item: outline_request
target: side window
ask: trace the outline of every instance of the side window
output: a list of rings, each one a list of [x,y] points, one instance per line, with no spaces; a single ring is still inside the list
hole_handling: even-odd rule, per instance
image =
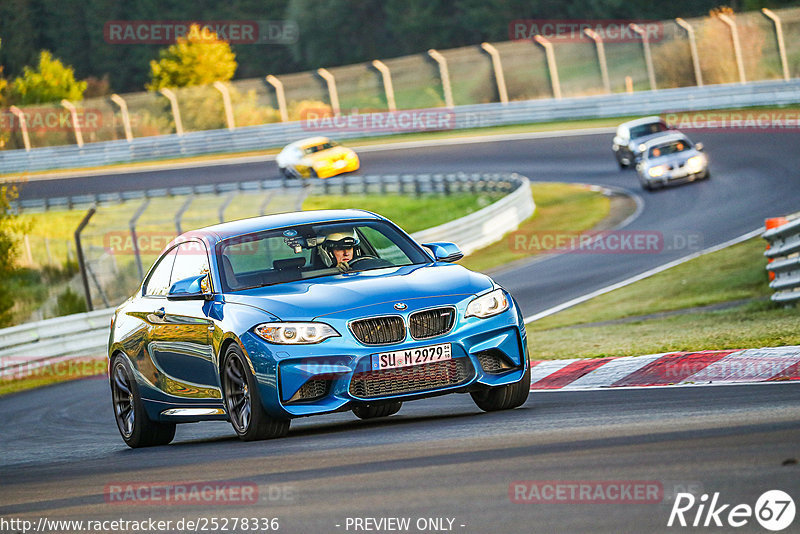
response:
[[[377,229],[369,227],[358,227],[359,231],[376,251],[380,258],[391,262],[396,265],[405,265],[409,263],[409,258],[395,243]]]
[[[172,271],[170,285],[180,280],[190,277],[197,276],[209,272],[209,265],[205,245],[197,241],[191,241],[183,243],[177,247],[177,254]]]
[[[147,281],[143,294],[151,296],[167,294],[170,286],[170,278],[176,255],[176,248],[174,248],[161,258]]]

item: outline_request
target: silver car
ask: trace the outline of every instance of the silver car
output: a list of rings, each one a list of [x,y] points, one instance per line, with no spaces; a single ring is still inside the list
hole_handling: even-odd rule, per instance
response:
[[[640,157],[636,167],[642,187],[647,190],[651,190],[657,187],[663,187],[669,184],[679,183],[709,178],[708,157],[702,152],[703,147],[702,143],[693,144],[686,135],[676,132],[665,134],[647,141],[643,145]]]
[[[634,165],[642,150],[646,141],[660,135],[669,130],[668,126],[662,118],[657,116],[650,116],[626,122],[618,126],[612,145],[612,150],[619,165],[623,169]]]

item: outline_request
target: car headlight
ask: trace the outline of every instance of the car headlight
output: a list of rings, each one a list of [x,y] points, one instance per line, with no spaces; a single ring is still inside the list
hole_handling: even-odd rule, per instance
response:
[[[277,322],[275,323],[267,323],[261,324],[255,327],[255,332],[262,338],[271,343],[282,344],[313,344],[318,343],[328,338],[341,336],[333,327],[324,323],[306,322]]]
[[[508,309],[509,305],[508,300],[503,290],[499,288],[484,295],[477,297],[468,303],[466,313],[466,317],[474,316],[481,318],[487,318],[498,314]]]
[[[702,170],[705,164],[705,157],[701,155],[697,155],[692,157],[687,160],[687,166],[690,172],[694,173],[698,172]]]
[[[649,176],[654,177],[659,177],[663,175],[667,169],[667,165],[660,165],[650,168],[648,171]]]
[[[644,152],[645,148],[646,150],[646,145],[644,144],[639,144],[637,148],[638,152]]]

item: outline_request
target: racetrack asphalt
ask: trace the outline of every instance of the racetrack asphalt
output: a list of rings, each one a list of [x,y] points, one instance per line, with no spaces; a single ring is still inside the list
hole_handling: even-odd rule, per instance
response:
[[[239,443],[227,422],[180,426],[171,446],[133,451],[126,448],[114,425],[107,382],[91,378],[0,398],[0,516],[4,518],[145,519],[149,517],[175,520],[201,517],[278,517],[283,532],[354,532],[346,518],[411,517],[414,533],[417,519],[452,518],[452,532],[662,532],[697,529],[666,527],[676,490],[711,496],[718,491],[721,503],[755,505],[760,494],[773,489],[784,490],[799,503],[800,391],[796,383],[591,391],[534,392],[522,408],[505,413],[480,413],[467,395],[453,395],[406,404],[398,415],[379,421],[358,421],[350,412],[296,421],[287,438],[259,443]],[[652,193],[641,193],[633,171],[619,171],[611,154],[609,134],[369,152],[362,155],[363,173],[466,172],[519,172],[534,180],[591,183],[625,189],[643,198],[643,211],[624,230],[662,233],[670,246],[695,235],[693,248],[717,245],[759,227],[765,218],[797,211],[800,193],[799,133],[689,132],[694,141],[703,141],[711,161],[712,179]],[[526,316],[696,251],[673,246],[668,250],[634,254],[569,253],[497,273],[494,278],[512,291]],[[73,191],[131,189],[278,177],[273,162],[234,166],[33,182],[23,185],[22,198],[32,198],[46,189],[65,196]],[[186,484],[219,481],[258,487],[258,502],[193,505],[135,501],[109,502],[110,486],[181,481]],[[661,486],[658,502],[511,502],[515,481],[550,481],[564,487],[581,480],[589,484],[652,482]],[[736,532],[765,532],[754,517]],[[693,521],[697,505],[685,517]],[[728,525],[714,531],[733,531]]]

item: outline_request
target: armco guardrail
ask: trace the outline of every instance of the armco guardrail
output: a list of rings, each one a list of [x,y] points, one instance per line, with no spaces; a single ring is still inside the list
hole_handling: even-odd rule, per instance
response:
[[[727,84],[624,93],[578,98],[546,99],[461,106],[441,112],[447,114],[452,113],[446,128],[459,129],[587,118],[597,118],[757,106],[781,106],[800,102],[800,78],[787,81],[767,81],[744,84]],[[407,129],[381,133],[347,124],[343,129],[311,127],[305,122],[299,121],[237,128],[193,132],[169,135],[92,143],[79,147],[75,145],[18,150],[0,151],[0,173],[12,173],[97,166],[208,154],[238,152],[284,146],[290,142],[314,135],[329,135],[341,139],[409,133]],[[370,120],[358,122],[370,124]]]
[[[381,194],[394,193],[420,195],[425,194],[448,194],[460,192],[510,191],[518,187],[520,179],[511,174],[489,173],[458,173],[384,175],[361,175],[339,176],[322,180],[304,181],[293,179],[280,179],[257,181],[233,182],[141,190],[133,190],[110,193],[90,193],[76,196],[27,199],[11,203],[24,210],[70,209],[82,206],[110,204],[138,199],[207,194],[222,194],[234,192],[251,193],[282,190],[299,192],[306,187],[305,194]]]
[[[22,375],[50,362],[72,359],[101,357],[106,353],[109,324],[114,308],[108,308],[87,313],[75,314],[12,327],[0,330],[0,378]],[[412,234],[413,238],[420,243],[436,241],[454,241],[465,251],[470,252],[501,237],[505,233],[515,230],[521,222],[533,214],[535,206],[527,178],[516,174],[492,174],[488,175],[463,175],[481,177],[488,183],[513,184],[512,192],[496,202],[474,213],[442,225]],[[432,177],[431,183],[441,183]],[[339,187],[347,187],[343,180]]]
[[[15,326],[0,330],[0,378],[18,375],[32,371],[38,367],[56,360],[74,358],[89,358],[102,356],[106,351],[110,320],[113,308],[82,313]]]
[[[771,300],[781,303],[795,302],[800,300],[800,218],[794,220],[765,232],[762,237],[769,242],[769,247],[764,254],[768,259],[772,260],[766,267],[769,272],[774,273],[774,279],[769,285],[776,292],[771,296]]]
[[[442,241],[451,241],[457,243],[464,253],[468,254],[498,240],[506,233],[517,229],[521,222],[533,215],[535,208],[534,200],[530,192],[529,181],[524,177],[519,177],[520,182],[515,191],[498,201],[476,212],[451,222],[413,234],[414,239],[420,243]]]

